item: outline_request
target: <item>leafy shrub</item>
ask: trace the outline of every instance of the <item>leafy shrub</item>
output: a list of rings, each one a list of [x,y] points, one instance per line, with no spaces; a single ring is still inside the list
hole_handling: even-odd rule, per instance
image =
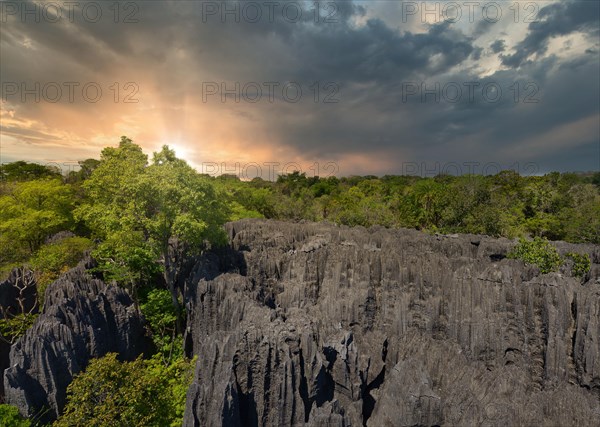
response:
[[[537,266],[540,270],[541,273],[548,273],[553,271],[557,271],[561,264],[562,260],[555,247],[550,244],[547,240],[539,237],[537,237],[532,240],[520,239],[516,247],[508,253],[508,258],[517,259],[521,260],[527,264]]]
[[[166,398],[169,403],[168,409],[170,422],[170,427],[180,427],[184,416],[186,399],[188,390],[193,378],[196,356],[191,360],[187,359],[182,356],[175,359],[168,365],[164,365],[157,354],[153,358],[147,361],[148,373],[162,379],[166,380]]]
[[[42,246],[38,252],[34,255],[30,261],[31,267],[35,271],[40,305],[43,305],[43,299],[46,287],[60,276],[60,274],[76,266],[79,261],[83,258],[85,251],[91,249],[93,245],[91,240],[83,237],[69,237],[54,243],[49,244]]]
[[[37,270],[59,273],[65,267],[73,267],[82,259],[84,252],[92,247],[92,243],[89,239],[81,237],[71,237],[43,246],[31,260],[32,267]]]
[[[3,263],[5,264],[1,264],[0,271],[0,282],[8,279],[13,269],[17,268],[22,267],[22,263]],[[1,240],[0,241],[0,245],[2,245]]]
[[[566,254],[567,257],[572,259],[573,263],[572,270],[571,268],[572,275],[578,277],[583,278],[590,271],[591,265],[591,260],[589,254],[582,254],[571,252]]]
[[[236,201],[231,201],[229,205],[230,209],[230,214],[229,221],[236,221],[241,219],[250,218],[264,218],[264,215],[257,211],[249,209],[244,206]]]
[[[33,253],[41,247],[47,237],[61,230],[69,229],[72,225],[72,211],[74,200],[72,189],[68,186],[64,185],[60,179],[43,180],[16,183],[11,195],[0,196],[0,235],[9,242],[11,250],[15,248]]]
[[[153,275],[161,272],[161,266],[156,263],[157,255],[149,243],[144,240],[143,232],[130,232],[121,230],[113,234],[103,241],[92,253],[99,265],[96,270],[102,273],[106,281],[113,281],[129,289],[135,298],[136,296],[136,285],[149,281]]]
[[[109,353],[105,357],[92,360],[85,371],[76,376],[67,389],[68,399],[63,416],[57,420],[54,427],[94,425],[98,426],[159,427],[181,425],[185,400],[185,393],[192,379],[192,362],[182,358],[167,367],[156,357],[149,360],[137,359],[130,362],[120,362],[115,353]]]
[[[30,422],[20,415],[18,408],[14,406],[6,404],[0,404],[0,425],[4,427],[28,427],[32,424]]]
[[[182,339],[176,335],[177,312],[172,302],[171,293],[165,289],[153,289],[148,294],[145,301],[140,307],[142,312],[150,327],[152,333],[152,337],[158,351],[163,356],[163,361],[167,364],[174,358],[183,356]]]
[[[0,337],[6,342],[12,344],[19,338],[24,335],[27,330],[31,327],[38,316],[38,313],[21,313],[13,316],[0,319]]]

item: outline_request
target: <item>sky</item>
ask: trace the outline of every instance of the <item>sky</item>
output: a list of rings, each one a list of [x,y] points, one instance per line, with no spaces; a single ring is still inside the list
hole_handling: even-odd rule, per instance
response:
[[[491,2],[323,1],[98,1],[0,1],[0,6],[0,75],[2,94],[0,117],[0,162],[26,160],[72,168],[79,159],[98,158],[103,147],[117,145],[121,135],[128,136],[150,153],[167,144],[199,171],[212,174],[233,173],[249,178],[301,170],[310,176],[463,173],[494,173],[503,169],[514,169],[525,175],[556,171],[600,171],[600,3],[596,1]]]

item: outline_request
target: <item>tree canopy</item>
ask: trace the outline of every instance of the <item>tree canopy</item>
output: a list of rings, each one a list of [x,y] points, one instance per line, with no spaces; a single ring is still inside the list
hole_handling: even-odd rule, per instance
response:
[[[2,253],[3,260],[8,260],[15,257],[19,251],[27,250],[32,253],[38,249],[51,234],[72,227],[72,211],[74,204],[72,189],[62,183],[60,179],[43,179],[17,183],[9,194],[0,197],[0,240],[3,248]]]
[[[522,236],[543,237],[553,240],[600,243],[600,186],[596,185],[597,175],[551,173],[544,176],[521,176],[512,170],[488,176],[474,175],[455,176],[443,175],[427,178],[409,176],[309,178],[298,172],[279,177],[276,183],[257,179],[247,182],[229,179],[217,180],[238,211],[248,216],[262,216],[266,218],[319,221],[324,220],[347,225],[399,227],[412,228],[430,232],[483,234],[513,238]]]
[[[95,254],[104,268],[112,277],[133,287],[146,275],[162,271],[164,280],[170,290],[174,306],[179,307],[176,281],[182,259],[191,254],[195,254],[212,245],[224,243],[225,237],[222,225],[228,218],[226,205],[208,177],[199,174],[184,161],[176,157],[175,152],[166,146],[154,154],[151,164],[140,147],[124,136],[117,148],[110,147],[103,150],[100,162],[83,185],[87,199],[76,209],[76,216],[85,222],[94,236],[102,240]]]
[[[58,166],[52,166],[42,165],[35,163],[31,163],[24,161],[17,161],[15,162],[0,165],[0,180],[7,181],[25,181],[43,178],[61,178],[61,172]]]
[[[148,360],[138,359],[128,362],[119,361],[116,353],[110,353],[101,358],[91,360],[85,371],[76,376],[67,389],[68,399],[63,415],[54,423],[54,427],[91,426],[163,427],[181,425],[187,388],[191,380],[191,362],[178,359],[177,363],[167,366],[163,365],[158,359],[152,358]]]

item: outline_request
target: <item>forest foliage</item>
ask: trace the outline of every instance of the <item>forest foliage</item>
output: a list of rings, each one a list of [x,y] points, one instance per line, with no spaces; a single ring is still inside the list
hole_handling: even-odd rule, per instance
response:
[[[166,146],[150,158],[133,141],[123,136],[117,147],[106,147],[99,158],[80,161],[80,170],[63,175],[57,169],[23,161],[0,165],[0,274],[5,277],[14,266],[27,266],[35,272],[40,309],[45,288],[90,252],[97,264],[96,272],[108,282],[127,288],[145,317],[156,351],[146,359],[120,361],[114,353],[93,361],[69,386],[67,408],[57,425],[180,425],[193,362],[185,357],[182,344],[183,298],[178,284],[185,259],[226,242],[223,225],[226,221],[248,218],[323,221],[351,226],[407,227],[433,233],[471,233],[520,239],[510,256],[539,267],[541,272],[555,271],[568,259],[574,276],[585,277],[590,265],[589,255],[572,253],[561,259],[550,240],[600,244],[600,174],[553,173],[542,176],[522,176],[511,170],[492,175],[439,176],[424,178],[415,176],[309,177],[299,171],[279,176],[275,182],[256,178],[246,182],[233,175],[214,177],[198,173]],[[0,332],[14,341],[35,319],[35,314],[0,321]],[[12,417],[17,426],[22,421],[10,407],[0,407],[0,417]]]
[[[592,176],[556,172],[541,176],[521,176],[513,171],[504,171],[496,175],[485,176],[477,175],[453,176],[443,175],[427,178],[404,176],[325,178],[312,177],[296,172],[278,178],[276,182],[265,181],[259,178],[244,182],[230,175],[214,178],[215,184],[228,195],[235,217],[259,217],[292,220],[326,221],[353,226],[365,226],[380,225],[392,228],[412,228],[430,232],[483,234],[512,238],[529,236],[580,243],[600,243],[600,173]]]
[[[91,360],[85,371],[76,376],[67,389],[68,400],[63,414],[53,426],[58,427],[97,426],[158,427],[181,426],[187,389],[192,379],[192,362],[180,358],[175,362],[165,366],[159,358],[153,357],[145,360],[140,357],[133,361],[119,361],[116,353],[110,353],[101,358]]]

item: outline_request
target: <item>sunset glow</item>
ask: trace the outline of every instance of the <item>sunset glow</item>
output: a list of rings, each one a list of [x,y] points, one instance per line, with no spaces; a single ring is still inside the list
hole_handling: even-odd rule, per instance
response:
[[[493,22],[477,8],[470,23],[466,8],[461,19],[453,20],[408,8],[405,2],[339,2],[316,17],[312,2],[295,2],[305,13],[297,22],[280,11],[254,22],[242,2],[236,15],[221,15],[221,2],[129,2],[117,14],[104,3],[101,18],[92,23],[91,7],[76,6],[70,20],[66,3],[57,2],[65,9],[44,9],[42,2],[16,2],[3,6],[0,51],[2,58],[1,161],[71,162],[97,156],[102,147],[115,144],[125,134],[150,153],[167,143],[193,166],[202,169],[204,164],[246,165],[250,163],[300,164],[310,174],[309,165],[335,163],[339,175],[401,173],[406,164],[425,164],[424,168],[435,168],[436,162],[493,163],[504,168],[533,161],[540,172],[551,170],[593,170],[599,168],[599,68],[598,2],[538,2],[536,11],[505,7],[501,18]],[[443,12],[443,3],[427,2],[422,6]],[[27,7],[39,11],[39,18],[20,14]],[[534,12],[541,25],[525,22],[525,17]],[[485,98],[500,93],[498,102]]]

